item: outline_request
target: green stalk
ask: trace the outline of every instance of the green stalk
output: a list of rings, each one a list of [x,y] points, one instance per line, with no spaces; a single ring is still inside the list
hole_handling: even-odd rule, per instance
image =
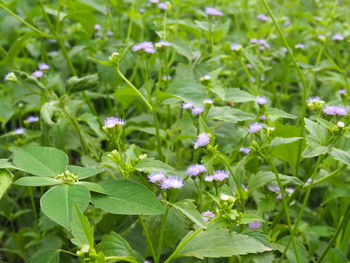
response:
[[[159,238],[157,250],[157,254],[155,259],[155,263],[159,263],[162,251],[164,238],[164,234],[166,225],[166,221],[168,216],[169,211],[169,207],[167,205],[165,213],[163,216],[161,224]]]
[[[148,245],[150,248],[153,259],[156,260],[157,257],[155,252],[154,247],[149,234],[147,227],[144,222],[144,220],[142,216],[139,216],[139,220],[141,224],[142,228],[146,238]]]
[[[106,261],[111,260],[115,260],[115,262],[125,261],[127,262],[134,263],[138,263],[140,262],[132,258],[127,257],[113,256],[108,256],[110,257],[105,257],[105,259]]]
[[[308,94],[307,85],[305,79],[301,70],[294,56],[285,36],[281,29],[272,12],[266,0],[261,0],[263,3],[267,11],[271,17],[274,24],[279,34],[282,41],[287,49],[289,55],[302,83],[302,109],[300,115],[300,137],[303,137],[304,131],[304,118],[306,113],[307,103],[307,92]],[[302,144],[300,141],[298,149],[297,164],[295,170],[295,176],[299,175],[298,174],[299,164],[301,156]]]
[[[56,37],[56,36],[48,34],[40,30],[29,23],[27,22],[16,14],[9,9],[2,3],[0,1],[0,8],[1,8],[8,13],[14,17],[29,28],[40,35],[41,36],[46,38],[50,38],[55,39]]]
[[[284,208],[284,209],[286,216],[287,221],[290,234],[297,261],[298,263],[302,262],[300,260],[299,252],[297,247],[295,238],[292,226],[290,215],[289,211],[285,194],[281,180],[278,172],[275,166],[271,157],[270,155],[268,158],[268,159],[276,178],[276,180],[280,189],[282,197],[282,201]],[[279,261],[283,260],[282,259],[282,257],[280,257]]]

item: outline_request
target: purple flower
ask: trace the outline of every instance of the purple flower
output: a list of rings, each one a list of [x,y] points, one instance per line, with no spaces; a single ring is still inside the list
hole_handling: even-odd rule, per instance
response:
[[[252,65],[248,63],[247,65],[246,63],[246,67],[249,69],[252,69],[254,67]]]
[[[309,97],[307,101],[307,103],[316,103],[321,102],[321,100],[319,96],[311,96],[313,97]]]
[[[17,81],[17,78],[15,74],[16,73],[11,72],[7,73],[4,77],[4,80],[9,81]]]
[[[342,94],[346,94],[346,90],[345,89],[342,89],[338,90],[338,93],[342,95]]]
[[[30,116],[25,120],[29,123],[34,123],[39,121],[39,117],[35,116]]]
[[[23,128],[17,128],[14,130],[14,134],[18,135],[22,135],[25,134],[26,130]]]
[[[298,49],[304,49],[305,47],[305,45],[303,44],[299,44],[295,45],[295,48]]]
[[[190,102],[186,102],[182,104],[182,109],[191,109],[193,106],[193,102],[189,101]]]
[[[285,21],[284,26],[286,26],[286,27],[291,25],[291,21],[290,20],[286,20],[288,21]]]
[[[206,211],[202,213],[201,214],[201,215],[203,218],[205,222],[207,222],[211,219],[209,218],[214,218],[215,216],[215,214],[209,210]]]
[[[197,149],[199,147],[203,147],[210,143],[210,138],[208,133],[202,133],[198,135],[194,144],[194,149]]]
[[[241,147],[239,150],[239,152],[246,154],[249,154],[251,150],[250,148],[246,147]]]
[[[99,31],[102,29],[101,25],[97,24],[94,25],[94,30]]]
[[[44,74],[43,71],[39,70],[35,71],[32,73],[32,76],[36,78],[39,78],[43,77]]]
[[[124,126],[126,122],[121,118],[113,117],[109,117],[105,119],[104,123],[104,127],[108,128],[112,128],[116,126]]]
[[[293,194],[295,190],[293,187],[288,187],[287,189],[286,187],[286,192],[290,194]]]
[[[204,105],[212,105],[213,103],[213,99],[205,99],[203,102]]]
[[[158,0],[149,0],[149,3],[154,4],[158,3],[160,1]]]
[[[152,54],[156,52],[156,50],[155,50],[152,42],[146,41],[144,42],[142,42],[137,44],[133,46],[132,50],[136,52],[141,50],[142,51],[146,52],[147,53]]]
[[[305,181],[304,185],[310,185],[312,181],[311,177],[310,179],[309,177],[306,182]]]
[[[250,43],[253,44],[257,44],[258,43],[258,39],[254,38],[252,38],[251,40],[250,38]]]
[[[286,54],[288,51],[288,49],[284,47],[282,47],[281,50],[282,53]]]
[[[263,105],[267,103],[267,98],[264,96],[258,96],[256,99],[256,103],[260,104],[258,105]]]
[[[340,41],[344,40],[344,36],[340,34],[335,34],[334,36],[333,34],[332,40],[336,41]]]
[[[218,16],[222,16],[223,14],[222,12],[214,8],[208,7],[205,9],[205,11],[207,15]]]
[[[258,14],[256,18],[261,21],[264,22],[268,21],[268,17],[264,14],[259,14],[259,16]]]
[[[108,31],[107,34],[108,37],[112,37],[113,36],[113,32],[112,31]]]
[[[265,115],[263,115],[258,118],[263,121],[267,119],[267,116]]]
[[[326,39],[326,37],[325,36],[320,34],[319,36],[318,34],[318,39],[322,41],[325,41]]]
[[[227,171],[223,170],[218,170],[216,171],[215,171],[213,175],[213,179],[217,181],[222,181],[227,178],[229,177],[229,173]]]
[[[171,46],[171,43],[168,42],[164,40],[160,40],[160,41],[156,43],[156,47],[159,47],[157,48],[162,47],[166,47]]]
[[[187,168],[186,172],[190,177],[195,176],[199,174],[207,171],[204,165],[198,164],[193,164],[195,165],[191,165]]]
[[[172,78],[172,76],[170,75],[165,75],[161,78],[166,81],[170,81]]]
[[[198,115],[204,111],[204,109],[202,107],[198,106],[194,106],[192,109],[192,114],[194,115]]]
[[[273,192],[277,192],[281,190],[280,189],[279,186],[275,185],[268,185],[268,189]]]
[[[280,192],[276,197],[277,200],[281,200],[282,198],[282,194]]]
[[[50,68],[48,64],[44,63],[40,63],[39,65],[39,69],[40,71],[47,70]]]
[[[242,45],[238,44],[239,43],[235,43],[233,44],[232,44],[230,48],[232,49],[230,50],[237,51],[238,51],[242,49]]]
[[[262,226],[262,222],[258,221],[253,221],[255,222],[251,222],[248,227],[251,229],[256,229],[261,227]]]
[[[168,7],[167,3],[163,2],[162,2],[158,4],[158,8],[162,10],[167,10],[168,8]]]
[[[165,178],[161,181],[161,185],[160,185],[163,191],[164,190],[169,189],[169,188],[178,189],[182,188],[184,184],[183,185],[183,180],[176,176],[170,176],[166,178]]]
[[[259,46],[259,50],[263,50],[271,48],[270,47],[270,46],[266,40],[264,39],[259,39],[258,42]]]
[[[334,115],[345,116],[347,115],[347,111],[346,107],[342,106],[328,105],[323,109],[323,112],[327,115]]]
[[[248,132],[249,131],[251,133],[255,133],[259,131],[263,128],[263,126],[257,122],[253,122],[255,123],[250,124]]]
[[[215,178],[211,175],[206,175],[204,179],[204,181],[208,182],[212,182],[214,179]]]
[[[148,178],[150,182],[155,183],[163,181],[164,178],[165,180],[165,171],[161,170],[155,173],[152,173],[148,175]]]

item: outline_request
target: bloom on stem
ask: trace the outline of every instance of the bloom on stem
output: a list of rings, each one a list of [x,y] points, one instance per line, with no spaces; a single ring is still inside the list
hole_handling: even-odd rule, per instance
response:
[[[267,103],[267,98],[264,96],[258,96],[256,99],[256,103],[260,104],[258,105],[263,105]]]
[[[249,154],[251,150],[250,148],[246,147],[241,147],[239,150],[239,152],[246,154]]]
[[[247,130],[251,133],[255,133],[261,130],[263,127],[260,123],[256,122],[255,122],[251,124],[250,123],[249,130]]]
[[[165,171],[161,170],[159,171],[158,172],[149,174],[148,177],[149,181],[153,183],[161,182],[162,180],[166,178],[165,175]]]
[[[203,147],[210,143],[210,138],[208,133],[202,133],[198,135],[196,140],[194,144],[194,149],[197,149],[199,147]]]
[[[224,181],[227,177],[228,179],[229,175],[228,171],[222,170],[218,170],[214,172],[213,176],[213,180],[220,181]]]
[[[262,222],[258,221],[253,221],[255,222],[251,222],[248,227],[251,229],[256,229],[261,227],[262,226]]]
[[[15,74],[16,73],[10,72],[6,74],[4,78],[4,80],[9,81],[17,81],[17,78]]]
[[[207,222],[210,220],[210,219],[215,217],[215,215],[212,211],[208,210],[202,213],[201,214],[201,215],[206,223]]]
[[[199,106],[196,106],[192,108],[192,114],[194,115],[198,115],[204,111],[204,109],[203,108]]]
[[[205,10],[205,11],[207,15],[216,16],[222,16],[223,14],[222,12],[216,9],[211,7],[207,7]]]
[[[346,107],[342,106],[328,105],[323,109],[323,112],[327,115],[331,115],[335,116],[336,115],[341,116],[345,116],[347,115],[347,111]]]
[[[40,78],[43,77],[44,74],[43,71],[39,70],[37,70],[33,72],[32,75],[32,76],[36,78]]]
[[[18,135],[22,135],[25,134],[26,130],[23,128],[17,128],[14,130],[14,134]]]
[[[44,63],[39,63],[39,67],[38,67],[40,71],[48,70],[50,68],[48,64]]]
[[[162,180],[160,185],[162,190],[170,189],[171,188],[175,189],[179,189],[183,187],[183,180],[177,176],[170,176],[166,178],[165,178]]]
[[[188,109],[191,109],[193,106],[193,102],[189,101],[190,102],[184,102],[182,105],[182,109],[186,109],[184,110]]]
[[[191,176],[189,177],[195,176],[199,174],[207,171],[204,165],[198,164],[193,164],[195,165],[190,165],[187,169],[186,171],[187,175]]]
[[[256,18],[261,21],[264,22],[268,21],[268,17],[264,14],[258,14]]]
[[[37,116],[30,116],[25,120],[29,123],[34,123],[39,121],[39,117]]]
[[[336,33],[338,34],[333,35],[332,40],[335,41],[340,41],[344,40],[344,36],[340,34]]]
[[[110,129],[115,127],[116,126],[124,126],[126,122],[121,118],[113,117],[109,117],[105,119],[104,123],[104,127]]]
[[[156,52],[155,47],[154,49],[153,43],[148,41],[144,41],[144,42],[139,43],[133,46],[132,49],[132,50],[136,52],[139,51],[144,51],[145,53],[152,54]]]

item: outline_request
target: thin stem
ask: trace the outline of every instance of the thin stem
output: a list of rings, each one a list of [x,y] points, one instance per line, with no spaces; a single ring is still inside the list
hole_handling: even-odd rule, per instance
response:
[[[134,263],[136,263],[140,262],[132,258],[127,257],[113,256],[108,256],[110,257],[105,257],[105,260],[116,260],[116,262],[123,261]]]
[[[159,123],[157,113],[156,107],[153,107],[153,114],[155,127],[157,140],[157,148],[159,159],[163,161],[163,156],[161,148],[161,139],[160,134]]]
[[[37,223],[38,217],[37,209],[36,207],[34,198],[33,193],[33,187],[29,187],[29,190],[28,188],[31,203],[33,211],[35,222],[36,223]]]
[[[166,225],[166,221],[168,216],[169,211],[169,207],[167,205],[165,213],[163,216],[161,224],[159,238],[157,250],[157,254],[155,259],[155,263],[159,263],[162,251],[164,238],[164,234]]]
[[[55,39],[56,37],[56,36],[48,34],[40,30],[29,23],[27,22],[16,14],[9,9],[2,3],[0,1],[0,8],[1,8],[8,13],[14,17],[22,23],[28,27],[35,32],[42,36],[42,37]]]
[[[318,259],[316,262],[317,263],[322,262],[322,261],[328,253],[331,248],[339,235],[344,227],[345,227],[350,215],[350,204],[349,204],[346,211],[343,216],[335,234],[332,238],[328,244],[326,248],[322,254]]]
[[[150,247],[151,253],[154,260],[157,258],[152,241],[151,240],[147,227],[144,222],[144,220],[142,216],[139,216],[139,220],[140,222],[144,233],[149,247]]]
[[[144,102],[149,109],[152,110],[152,106],[151,105],[139,90],[128,80],[120,70],[119,68],[116,68],[116,70],[119,76],[134,90]]]
[[[227,162],[226,158],[220,155],[219,154],[219,158],[222,160],[229,171],[231,175],[231,177],[232,177],[235,184],[236,192],[238,196],[238,197],[241,201],[242,202],[243,202],[240,190],[238,181],[237,179],[234,175],[234,173],[230,166],[231,165]]]

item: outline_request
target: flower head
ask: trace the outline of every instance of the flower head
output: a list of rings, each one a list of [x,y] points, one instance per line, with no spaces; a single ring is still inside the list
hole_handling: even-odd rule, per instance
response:
[[[260,104],[258,105],[263,105],[267,103],[267,98],[264,96],[258,96],[256,99],[256,103]]]
[[[32,75],[32,76],[36,78],[40,78],[43,77],[44,73],[44,72],[40,70],[37,70],[33,72]]]
[[[233,44],[232,44],[230,48],[232,49],[230,50],[237,51],[238,51],[242,49],[242,45],[238,44],[239,43],[235,43]]]
[[[204,165],[198,164],[193,164],[195,165],[190,165],[187,169],[186,171],[187,175],[191,176],[189,177],[196,176],[199,174],[207,171]]]
[[[163,2],[162,2],[158,4],[158,8],[162,10],[167,10],[168,8],[168,7],[167,3]]]
[[[255,222],[251,222],[248,227],[251,229],[256,229],[262,226],[262,222],[258,221],[253,221]]]
[[[25,134],[26,130],[23,128],[17,128],[14,130],[14,134],[18,135],[22,135]]]
[[[96,31],[100,31],[102,29],[101,25],[97,24],[94,25],[94,30]]]
[[[126,122],[125,121],[124,119],[115,117],[107,117],[109,118],[105,119],[104,123],[104,127],[109,128],[109,129],[114,127],[117,126],[124,126]]]
[[[189,101],[190,102],[184,102],[182,105],[182,109],[191,109],[193,106],[193,102]]]
[[[6,74],[4,78],[4,80],[9,81],[17,81],[17,78],[15,74],[16,73],[10,72]]]
[[[294,48],[299,49],[305,49],[305,45],[304,44],[300,44],[300,43],[294,46],[296,47]]]
[[[160,187],[161,185],[162,190],[170,189],[171,188],[175,189],[179,189],[183,187],[183,180],[176,176],[169,176],[165,178],[161,181]]]
[[[112,37],[113,36],[113,32],[112,31],[108,31],[106,35],[109,37]]]
[[[202,107],[198,106],[194,106],[192,109],[192,114],[194,115],[198,115],[204,111],[204,109]]]
[[[213,179],[217,181],[222,181],[229,177],[229,173],[227,171],[223,170],[216,170],[213,175]]]
[[[213,99],[205,99],[203,102],[204,105],[212,105],[213,103]]]
[[[40,63],[39,65],[39,69],[40,71],[47,70],[50,68],[48,64],[44,63]]]
[[[263,121],[267,119],[267,116],[265,115],[263,115],[258,118]]]
[[[203,147],[210,143],[210,138],[208,133],[202,133],[198,135],[194,144],[194,149],[197,149],[199,147]]]
[[[205,10],[205,11],[207,15],[216,16],[222,16],[223,14],[222,12],[216,9],[211,7],[207,7]]]
[[[201,214],[201,215],[203,218],[205,222],[207,222],[211,219],[209,218],[214,218],[215,216],[215,214],[209,210],[206,211],[202,213]]]
[[[29,123],[34,123],[39,121],[39,117],[37,116],[30,116],[25,120]]]
[[[255,122],[251,124],[250,123],[249,130],[247,130],[251,133],[255,133],[261,130],[263,127],[260,123],[256,122]]]
[[[142,42],[137,44],[133,46],[132,50],[136,52],[139,51],[144,51],[145,53],[152,54],[156,52],[155,48],[154,47],[152,42],[146,41],[144,42]]]
[[[333,35],[332,40],[336,41],[340,41],[344,40],[344,36],[340,34],[336,33],[338,34]]]
[[[250,148],[246,147],[241,147],[239,150],[239,152],[246,154],[249,154],[251,150]]]
[[[277,192],[281,190],[280,189],[279,186],[275,185],[268,185],[268,189],[273,192]]]
[[[339,91],[338,89],[338,94],[342,95],[345,94],[346,94],[346,89],[340,89]]]
[[[215,178],[211,175],[206,175],[204,179],[204,181],[208,182],[212,182],[214,179]]]
[[[164,40],[161,40],[155,44],[156,48],[159,48],[171,46],[171,43],[168,42]]]
[[[256,18],[261,21],[264,22],[268,21],[268,17],[264,14],[259,14],[259,16],[258,14]]]
[[[346,107],[342,106],[328,105],[323,109],[323,112],[327,115],[332,115],[345,116],[347,115],[347,111]]]
[[[148,178],[150,182],[155,183],[161,182],[164,178],[165,180],[165,171],[161,170],[155,173],[152,173],[148,175]]]

